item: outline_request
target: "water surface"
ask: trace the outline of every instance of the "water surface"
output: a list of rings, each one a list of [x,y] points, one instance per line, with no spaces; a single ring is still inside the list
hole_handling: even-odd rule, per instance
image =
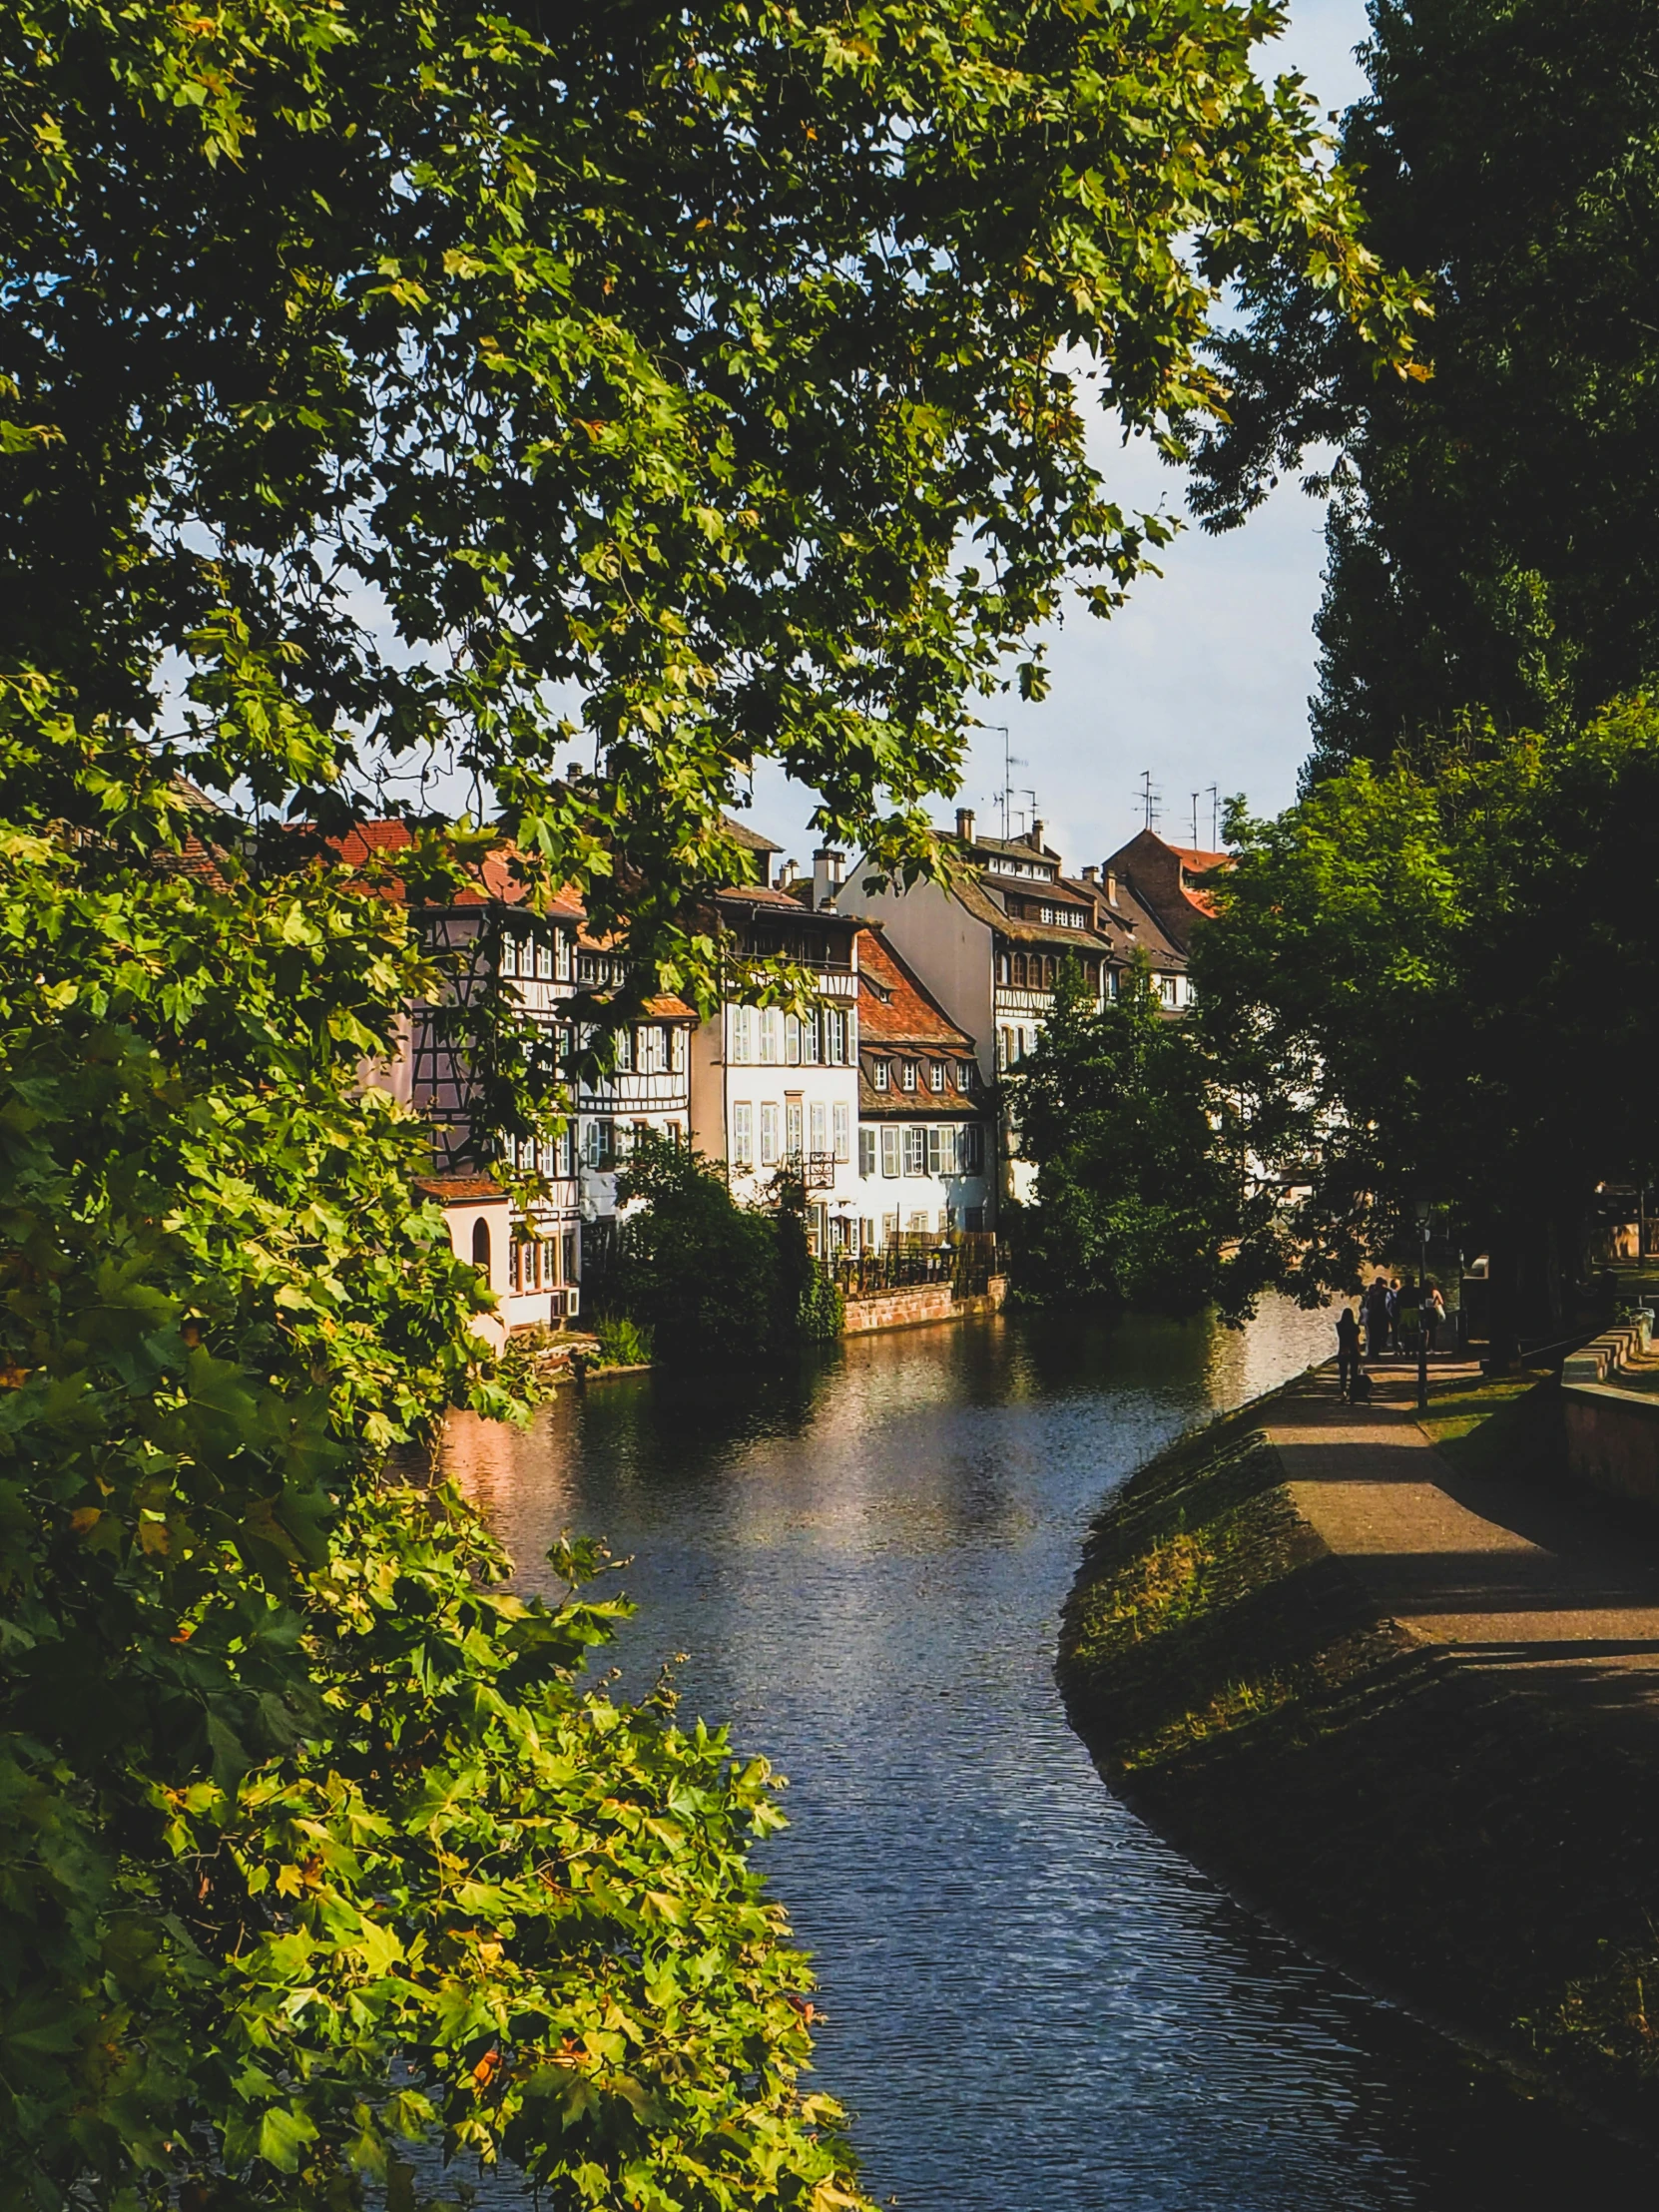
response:
[[[559,1532],[595,1532],[632,1559],[625,1585],[642,1607],[619,1646],[625,1694],[644,1689],[664,1655],[684,1652],[682,1714],[731,1722],[739,1749],[764,1753],[790,1776],[789,1828],[764,1861],[824,1985],[819,2079],[852,2107],[866,2182],[878,2200],[915,2212],[1353,2212],[1583,2203],[1586,2185],[1652,2190],[1620,2153],[1344,1982],[1242,1912],[1108,1794],[1064,1720],[1052,1673],[1057,1620],[1089,1517],[1114,1486],[1172,1435],[1326,1355],[1330,1320],[1279,1307],[1241,1337],[1202,1325],[1013,1317],[849,1341],[790,1372],[619,1379],[562,1395],[527,1436],[459,1421],[451,1461],[519,1561],[521,1586],[540,1587],[544,1550]]]

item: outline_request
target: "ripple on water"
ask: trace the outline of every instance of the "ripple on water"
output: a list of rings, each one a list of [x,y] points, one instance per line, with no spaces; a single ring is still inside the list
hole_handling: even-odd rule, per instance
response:
[[[1056,1623],[1089,1515],[1114,1485],[1176,1432],[1326,1355],[1330,1319],[1276,1306],[1240,1336],[1198,1325],[1019,1318],[851,1341],[789,1374],[625,1379],[561,1396],[527,1436],[457,1421],[450,1462],[514,1553],[525,1588],[560,1531],[600,1533],[632,1560],[625,1581],[643,1608],[619,1644],[625,1692],[642,1689],[664,1654],[684,1651],[683,1711],[730,1721],[742,1749],[764,1752],[791,1777],[790,1826],[762,1862],[818,1962],[826,2013],[819,2078],[851,2106],[867,2184],[879,2199],[918,2212],[1363,2212],[1375,2208],[1554,2207],[1623,2172],[1623,2158],[1320,1967],[1243,1913],[1107,1793],[1065,1722],[1051,1673]],[[520,2192],[498,2180],[484,2200],[505,2208]]]

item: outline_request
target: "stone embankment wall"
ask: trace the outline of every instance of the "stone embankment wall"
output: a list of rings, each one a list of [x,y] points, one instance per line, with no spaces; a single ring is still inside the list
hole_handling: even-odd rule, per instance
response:
[[[849,1335],[958,1319],[968,1315],[1000,1311],[1006,1300],[1007,1278],[991,1277],[985,1295],[957,1298],[948,1284],[914,1286],[864,1298],[848,1299],[845,1305],[844,1333]]]
[[[1562,1400],[1569,1471],[1574,1477],[1603,1492],[1652,1507],[1659,1506],[1659,1360],[1653,1356],[1649,1315],[1644,1312],[1610,1330],[1568,1358],[1563,1367]]]
[[[1263,1422],[1265,1400],[1170,1451],[1126,1484],[1097,1519],[1064,1619],[1059,1673],[1069,1712],[1108,1783],[1191,1858],[1296,1937],[1386,1995],[1659,2141],[1659,1715],[1646,1735],[1621,1721],[1617,1740],[1551,1725],[1543,1669],[1427,1643],[1385,1617],[1298,1510]],[[1642,1697],[1643,1679],[1609,1678],[1608,1698]]]

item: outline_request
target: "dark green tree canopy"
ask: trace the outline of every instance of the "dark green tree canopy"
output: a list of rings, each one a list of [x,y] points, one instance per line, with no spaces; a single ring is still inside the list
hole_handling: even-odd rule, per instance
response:
[[[1316,166],[1307,105],[1261,89],[1249,57],[1276,13],[1229,0],[1143,0],[1105,10],[1048,0],[948,10],[917,0],[860,11],[779,4],[498,11],[315,0],[208,12],[65,4],[10,16],[0,211],[7,280],[0,350],[7,460],[0,472],[0,668],[33,669],[76,728],[171,729],[197,779],[336,828],[380,772],[453,759],[496,799],[528,861],[585,881],[596,918],[708,981],[687,892],[742,873],[717,825],[759,757],[775,758],[824,796],[826,828],[882,856],[926,856],[917,803],[954,782],[968,697],[1013,659],[1041,687],[1030,635],[1072,582],[1112,605],[1159,529],[1120,510],[1084,456],[1083,396],[1056,356],[1069,347],[1127,423],[1156,427],[1216,394],[1200,348],[1217,285],[1282,257],[1394,352],[1407,309],[1358,243],[1350,188]],[[49,745],[35,767],[47,811],[80,813]],[[572,702],[599,773],[563,781]]]
[[[1587,1203],[1597,1183],[1653,1174],[1656,962],[1646,911],[1659,870],[1659,718],[1651,701],[1636,697],[1564,737],[1489,738],[1422,775],[1402,764],[1331,776],[1276,822],[1234,821],[1238,863],[1214,882],[1220,917],[1194,939],[1194,967],[1213,1058],[1239,1108],[1252,1155],[1304,1194],[1284,1224],[1281,1280],[1313,1297],[1354,1284],[1366,1259],[1394,1242],[1420,1196],[1438,1207],[1468,1256],[1487,1250],[1508,1320],[1550,1336],[1561,1280],[1576,1268]]]
[[[1192,1024],[1162,1014],[1144,954],[1125,974],[1119,998],[1096,1008],[1073,961],[1065,963],[1054,1007],[1035,1048],[1006,1083],[1021,1156],[1036,1169],[1034,1216],[1019,1238],[1021,1290],[1040,1299],[1095,1298],[1187,1319],[1215,1301],[1232,1320],[1249,1313],[1254,1287],[1226,1254],[1266,1210],[1250,1200],[1226,1099],[1216,1087]]]
[[[1233,524],[1316,443],[1337,446],[1313,771],[1419,750],[1466,710],[1490,712],[1508,729],[1563,729],[1659,669],[1659,439],[1651,396],[1659,364],[1659,17],[1639,0],[1374,0],[1368,63],[1374,89],[1345,119],[1342,155],[1361,178],[1373,246],[1384,262],[1422,272],[1434,311],[1420,344],[1429,379],[1378,377],[1320,293],[1287,269],[1245,285],[1246,317],[1219,357],[1235,389],[1229,424],[1199,436],[1199,511],[1213,528]]]

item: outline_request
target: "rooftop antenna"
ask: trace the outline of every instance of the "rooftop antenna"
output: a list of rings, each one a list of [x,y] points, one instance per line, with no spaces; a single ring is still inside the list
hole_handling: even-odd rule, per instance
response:
[[[1198,817],[1200,793],[1197,789],[1191,794],[1192,802],[1192,846],[1197,849],[1199,843]]]
[[[1161,810],[1162,793],[1153,787],[1149,769],[1142,774],[1141,787],[1134,796],[1143,811],[1145,829],[1149,830],[1155,827]]]
[[[1036,823],[1037,818],[1037,794],[1031,788],[1022,788],[1022,796],[1028,798],[1031,803],[1027,819],[1028,825]]]
[[[1217,785],[1213,784],[1208,789],[1208,796],[1211,800],[1212,818],[1212,850],[1219,850],[1219,794]]]
[[[1003,842],[1009,842],[1010,810],[1013,795],[1011,776],[1014,767],[1028,765],[1027,761],[1011,754],[1011,735],[1008,726],[980,724],[980,727],[997,732],[1004,737],[1004,775],[1000,792],[997,796],[1001,817]]]

